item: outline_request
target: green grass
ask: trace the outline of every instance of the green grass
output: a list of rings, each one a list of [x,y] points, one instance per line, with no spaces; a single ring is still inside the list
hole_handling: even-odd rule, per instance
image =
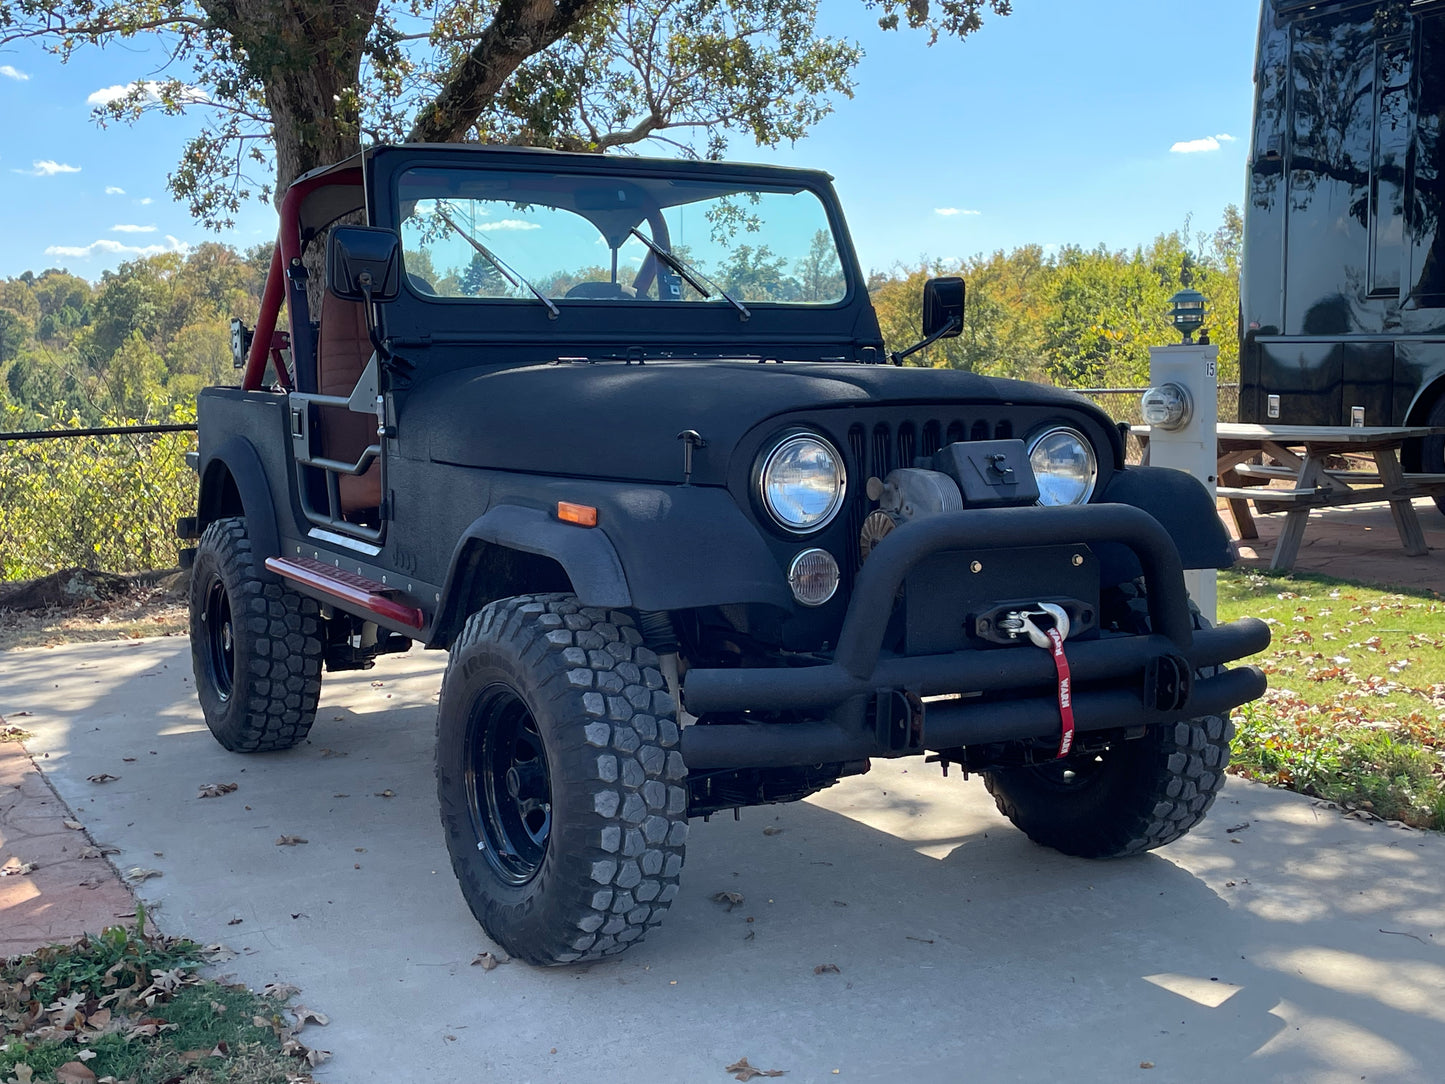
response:
[[[1233,770],[1243,776],[1330,800],[1418,827],[1445,829],[1445,601],[1436,592],[1392,591],[1319,576],[1266,574],[1246,569],[1220,574],[1219,615],[1221,622],[1250,615],[1270,622],[1274,636],[1270,649],[1251,661],[1267,672],[1271,688],[1263,699],[1237,710]]]
[[[80,1062],[98,1079],[154,1084],[183,1079],[189,1084],[282,1084],[309,1080],[306,1048],[295,1039],[297,1027],[282,1000],[198,977],[199,946],[187,941],[142,936],[118,926],[69,946],[53,946],[0,963],[0,1083],[52,1082],[64,1065]]]

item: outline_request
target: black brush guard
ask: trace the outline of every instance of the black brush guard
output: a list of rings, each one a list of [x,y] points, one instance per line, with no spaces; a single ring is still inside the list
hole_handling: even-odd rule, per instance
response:
[[[960,651],[934,655],[882,657],[882,643],[896,596],[910,568],[938,553],[1059,544],[1121,543],[1136,555],[1144,573],[1152,635],[1109,637],[1069,644],[1067,651],[1073,678],[1075,730],[1082,733],[1159,724],[1224,712],[1263,695],[1267,682],[1257,667],[1243,667],[1198,677],[1199,672],[1262,651],[1270,642],[1269,626],[1251,617],[1209,629],[1194,630],[1178,551],[1166,530],[1148,513],[1128,505],[1105,504],[1070,508],[1010,508],[949,513],[907,523],[885,537],[857,576],[832,664],[798,668],[689,670],[682,689],[683,706],[693,715],[788,710],[818,713],[821,722],[704,724],[684,729],[683,756],[692,772],[844,762],[1056,735],[1060,721],[1054,693],[1010,699],[952,700],[924,705],[922,697],[1051,687],[1057,678],[1047,652],[1030,648]]]

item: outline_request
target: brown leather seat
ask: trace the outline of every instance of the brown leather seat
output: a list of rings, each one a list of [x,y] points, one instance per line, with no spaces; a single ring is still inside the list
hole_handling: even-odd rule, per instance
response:
[[[362,303],[343,300],[326,291],[322,302],[317,351],[317,389],[323,395],[348,396],[354,389],[373,352]],[[321,455],[346,462],[355,462],[369,445],[377,441],[375,415],[354,413],[341,408],[321,408],[319,422]],[[381,502],[380,463],[374,463],[360,476],[338,476],[341,509],[343,514],[379,507]]]

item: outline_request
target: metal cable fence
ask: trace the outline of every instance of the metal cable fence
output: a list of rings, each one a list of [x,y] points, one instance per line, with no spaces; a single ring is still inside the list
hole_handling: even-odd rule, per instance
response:
[[[195,449],[195,424],[29,430],[0,432],[0,580],[27,579],[74,567],[123,573],[175,566],[178,544],[174,531],[176,519],[194,513],[198,479],[185,462],[185,453]]]

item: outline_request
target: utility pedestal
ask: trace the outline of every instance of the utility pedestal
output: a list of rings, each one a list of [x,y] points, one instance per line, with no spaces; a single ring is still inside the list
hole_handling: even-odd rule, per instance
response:
[[[1144,421],[1150,425],[1149,465],[1185,470],[1205,485],[1212,498],[1217,490],[1218,346],[1189,344],[1150,348],[1150,389],[1143,398]],[[1217,600],[1216,570],[1185,570],[1186,586],[1202,614],[1212,622],[1216,620]]]

